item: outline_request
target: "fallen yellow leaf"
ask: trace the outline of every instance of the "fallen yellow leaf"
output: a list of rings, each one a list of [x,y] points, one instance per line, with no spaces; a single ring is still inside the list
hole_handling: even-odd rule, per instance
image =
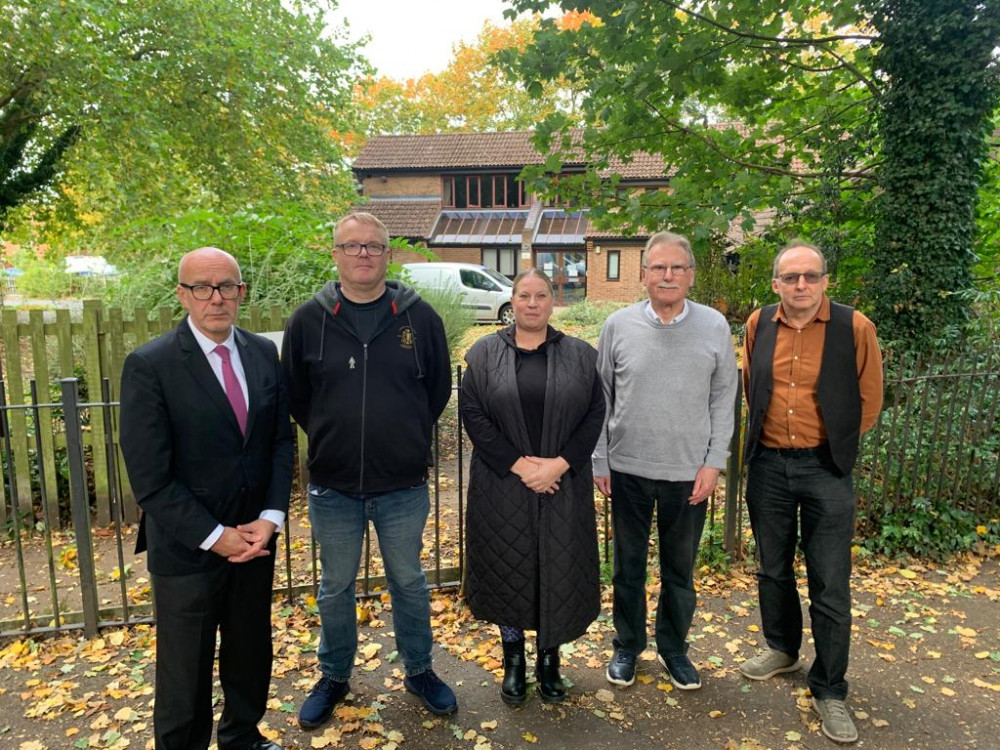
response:
[[[978,678],[973,679],[973,684],[977,687],[988,689],[993,691],[1000,692],[1000,684],[995,684],[986,682]]]

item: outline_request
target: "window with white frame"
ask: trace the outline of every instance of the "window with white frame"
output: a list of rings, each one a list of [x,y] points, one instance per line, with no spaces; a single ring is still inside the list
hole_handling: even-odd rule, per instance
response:
[[[512,279],[517,273],[517,248],[511,247],[499,247],[495,248],[482,248],[482,264],[487,267],[497,271],[507,277]]]

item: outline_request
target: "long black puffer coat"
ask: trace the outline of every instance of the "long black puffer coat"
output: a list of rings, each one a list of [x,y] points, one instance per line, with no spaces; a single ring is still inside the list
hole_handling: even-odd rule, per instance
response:
[[[519,397],[516,376],[517,352],[513,326],[479,340],[467,353],[468,368],[462,382],[462,416],[473,446],[467,520],[467,602],[478,619],[536,631],[539,649],[553,647],[581,636],[600,611],[599,563],[590,452],[595,444],[603,422],[604,404],[596,369],[596,351],[589,344],[551,329],[546,343],[547,377],[540,457],[562,456],[570,440],[582,449],[554,495],[532,493],[509,469],[502,474],[492,468],[485,453],[498,443],[498,432],[520,456],[533,455]]]

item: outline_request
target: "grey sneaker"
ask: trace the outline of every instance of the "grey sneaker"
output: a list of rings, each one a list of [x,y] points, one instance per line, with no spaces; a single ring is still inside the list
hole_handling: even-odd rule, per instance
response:
[[[740,672],[747,678],[761,681],[769,679],[778,674],[796,671],[801,668],[801,661],[796,657],[771,648],[765,648],[763,651],[739,665]]]
[[[844,701],[836,699],[818,699],[814,697],[812,703],[814,710],[820,715],[822,732],[830,739],[836,742],[846,744],[855,742],[858,738],[858,732],[848,711]]]

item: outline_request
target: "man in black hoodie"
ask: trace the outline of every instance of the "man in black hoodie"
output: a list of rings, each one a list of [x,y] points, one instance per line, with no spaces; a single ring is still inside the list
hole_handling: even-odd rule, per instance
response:
[[[454,693],[432,670],[429,594],[420,561],[422,537],[429,510],[427,479],[433,425],[451,395],[449,355],[442,320],[414,289],[386,278],[389,255],[387,228],[373,215],[359,212],[342,217],[335,227],[333,256],[341,281],[331,282],[293,313],[285,330],[281,361],[287,381],[291,414],[308,436],[309,510],[313,532],[320,545],[322,575],[318,601],[321,623],[321,639],[318,654],[321,677],[300,709],[299,722],[303,729],[317,728],[329,719],[336,704],[347,695],[357,646],[355,587],[365,530],[369,520],[375,525],[391,596],[396,642],[406,668],[405,686],[432,712],[441,716],[458,710]]]

